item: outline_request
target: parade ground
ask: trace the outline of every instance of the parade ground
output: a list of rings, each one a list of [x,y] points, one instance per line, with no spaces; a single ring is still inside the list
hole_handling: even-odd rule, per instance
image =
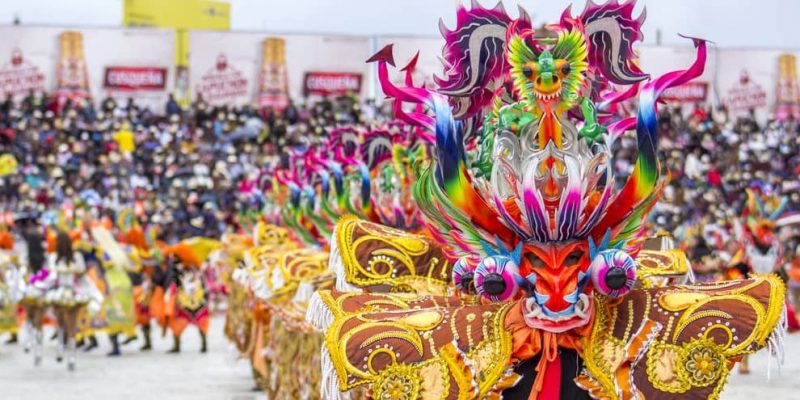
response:
[[[109,349],[107,338],[101,336],[101,347],[88,354],[80,352],[77,371],[68,372],[66,366],[55,361],[55,344],[50,342],[46,348],[46,356],[40,368],[34,368],[32,356],[24,353],[21,345],[0,345],[0,374],[4,391],[3,400],[46,400],[129,399],[134,400],[166,398],[180,400],[253,400],[266,398],[262,392],[250,391],[253,385],[248,361],[238,359],[235,350],[222,334],[223,318],[215,317],[210,332],[209,353],[199,354],[199,335],[189,329],[183,336],[183,353],[178,356],[166,353],[172,344],[170,338],[155,337],[152,355],[138,352],[139,343],[133,342],[123,348],[123,356],[109,361],[105,354]],[[730,375],[729,383],[721,396],[721,400],[800,400],[800,380],[789,378],[800,375],[800,358],[795,356],[800,348],[800,335],[788,335],[786,346],[786,362],[780,372],[773,364],[771,380],[767,379],[767,352],[763,351],[751,358],[751,375],[743,376],[734,371]]]

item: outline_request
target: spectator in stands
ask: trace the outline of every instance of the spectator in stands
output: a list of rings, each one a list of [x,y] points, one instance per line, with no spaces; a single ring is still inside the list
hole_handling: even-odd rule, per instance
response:
[[[175,101],[174,95],[170,93],[168,97],[168,100],[165,107],[165,113],[167,116],[180,115],[182,111],[180,106],[176,100]]]

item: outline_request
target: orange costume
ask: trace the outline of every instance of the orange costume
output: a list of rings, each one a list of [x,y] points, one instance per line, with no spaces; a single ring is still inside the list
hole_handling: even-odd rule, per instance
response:
[[[201,238],[193,238],[165,248],[164,253],[165,259],[169,259],[164,292],[164,323],[170,327],[174,337],[174,345],[171,352],[180,352],[180,338],[183,332],[190,324],[197,326],[200,332],[202,341],[201,352],[206,352],[207,348],[206,337],[210,322],[210,314],[208,306],[208,294],[201,267],[210,252],[219,246],[219,242]]]

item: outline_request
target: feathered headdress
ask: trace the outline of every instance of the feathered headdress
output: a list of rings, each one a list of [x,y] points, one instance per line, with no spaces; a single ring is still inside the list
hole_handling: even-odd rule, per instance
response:
[[[438,92],[411,85],[397,86],[388,77],[393,58],[388,46],[369,60],[378,62],[378,76],[384,92],[398,103],[422,104],[430,112],[402,113],[397,117],[435,133],[436,150],[429,167],[421,170],[414,193],[432,236],[448,249],[448,255],[458,260],[454,267],[454,282],[469,293],[469,287],[493,301],[514,298],[520,289],[528,294],[526,320],[530,326],[557,332],[585,325],[591,316],[591,288],[609,296],[618,297],[632,288],[636,280],[634,258],[643,244],[646,217],[657,200],[661,185],[657,153],[656,101],[663,90],[686,82],[702,73],[706,55],[705,41],[695,40],[697,59],[687,70],[671,72],[652,80],[635,66],[631,45],[641,39],[640,18],[632,17],[633,1],[621,4],[614,0],[599,6],[590,1],[583,13],[573,18],[567,9],[558,25],[547,26],[555,35],[537,36],[526,13],[514,20],[499,6],[488,10],[473,2],[471,9],[459,8],[456,29],[443,31],[446,41],[444,55],[447,79],[440,79]],[[615,180],[612,147],[619,135],[635,130],[638,155],[632,174],[619,186]],[[609,123],[598,114],[601,108],[639,93],[638,115]],[[619,93],[599,93],[591,88],[607,87],[609,83],[631,85]],[[466,145],[468,134],[477,138],[471,147]]]
[[[370,60],[379,62],[379,76],[385,92],[399,102],[425,104],[434,116],[416,116],[411,120],[436,132],[437,156],[431,168],[423,171],[416,189],[417,198],[435,235],[457,253],[484,254],[484,244],[499,241],[511,249],[520,241],[550,242],[592,238],[597,242],[610,230],[610,245],[635,246],[642,230],[645,217],[655,202],[659,183],[659,169],[656,154],[657,132],[655,106],[656,99],[666,88],[683,83],[702,73],[705,59],[705,43],[696,39],[698,58],[688,70],[669,73],[645,84],[639,94],[639,115],[600,127],[596,120],[586,119],[581,129],[564,116],[549,112],[541,106],[567,110],[579,104],[590,117],[594,112],[592,102],[583,91],[584,81],[590,79],[622,83],[634,83],[649,78],[632,63],[630,45],[642,37],[639,28],[642,18],[631,17],[632,2],[621,5],[612,0],[601,7],[591,2],[580,16],[571,19],[563,15],[556,40],[538,40],[533,33],[526,13],[514,21],[499,7],[484,9],[474,2],[471,10],[459,9],[456,30],[445,30],[445,57],[449,80],[439,80],[441,87],[437,93],[419,87],[396,87],[388,78],[388,64],[392,57],[384,50]],[[484,110],[492,103],[482,100],[487,90],[494,90],[494,113],[486,118],[483,134],[493,136],[488,142],[494,163],[489,180],[476,179],[468,168],[468,155],[464,143],[464,124],[458,119],[463,109]],[[633,173],[618,190],[614,177],[610,146],[624,131],[636,129],[639,156]],[[559,83],[557,92],[545,93],[536,89],[541,77]],[[590,136],[589,128],[606,130],[604,136]],[[503,86],[497,83],[507,76],[511,78]],[[511,94],[520,100],[516,103],[508,99]],[[457,77],[465,70],[469,79]],[[509,94],[505,88],[510,84],[514,92]]]

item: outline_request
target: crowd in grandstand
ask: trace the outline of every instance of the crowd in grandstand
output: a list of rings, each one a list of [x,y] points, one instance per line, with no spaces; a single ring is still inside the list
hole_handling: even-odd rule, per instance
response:
[[[35,209],[44,210],[68,197],[103,203],[103,209],[115,209],[114,204],[133,204],[146,210],[142,215],[164,228],[161,236],[168,241],[199,235],[214,237],[236,223],[235,214],[258,204],[247,204],[250,198],[239,195],[241,183],[256,180],[263,165],[280,162],[285,148],[303,144],[326,133],[337,124],[366,123],[386,115],[370,101],[362,102],[348,96],[300,104],[292,103],[279,113],[267,108],[211,106],[199,95],[189,107],[181,107],[171,97],[162,111],[141,107],[132,99],[123,100],[107,96],[96,107],[90,99],[60,102],[41,93],[32,93],[20,101],[8,96],[0,103],[0,152],[16,156],[20,173],[0,178],[0,203],[5,210]],[[660,145],[669,178],[652,223],[657,227],[673,233],[704,218],[724,222],[742,211],[746,187],[789,197],[789,212],[800,208],[800,125],[796,120],[757,122],[753,112],[733,118],[724,107],[695,106],[690,109],[665,105],[660,108]],[[629,157],[617,157],[616,168],[624,177],[636,156],[632,137],[624,137],[616,151]]]
[[[657,223],[667,230],[672,230],[685,223],[708,216],[718,219],[727,219],[741,211],[746,198],[744,189],[749,188],[765,193],[788,196],[789,202],[789,211],[796,210],[800,202],[800,186],[797,179],[800,166],[800,125],[792,118],[785,122],[771,121],[761,126],[751,113],[732,119],[724,107],[714,109],[698,106],[688,115],[681,113],[679,109],[666,109],[661,112],[660,121],[662,135],[659,146],[663,151],[670,178],[657,214]]]
[[[162,111],[138,106],[132,98],[124,101],[108,96],[96,106],[89,99],[60,102],[41,93],[31,93],[19,102],[9,95],[0,104],[0,152],[15,155],[20,173],[0,178],[0,207],[7,211],[30,210],[45,211],[69,198],[98,203],[105,210],[116,209],[115,205],[144,207],[143,219],[151,218],[166,230],[160,236],[169,241],[194,236],[218,237],[225,227],[235,223],[234,214],[249,206],[237,194],[238,184],[257,177],[261,166],[280,161],[279,149],[304,143],[338,123],[353,123],[375,117],[376,111],[369,102],[362,105],[347,96],[331,99],[325,98],[308,105],[291,104],[280,113],[264,108],[210,106],[200,95],[188,108],[182,108],[171,97]]]

